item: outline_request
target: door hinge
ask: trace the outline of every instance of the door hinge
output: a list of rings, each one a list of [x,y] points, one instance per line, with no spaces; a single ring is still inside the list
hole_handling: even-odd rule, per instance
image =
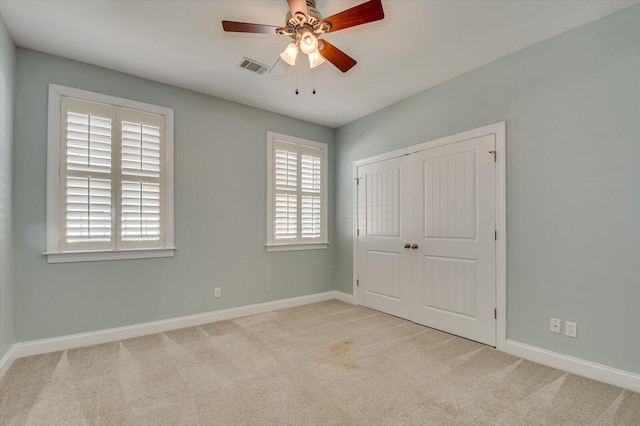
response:
[[[356,180],[356,184],[359,185],[360,181],[360,178],[353,178]]]
[[[494,233],[494,240],[498,241],[497,240],[497,230],[495,230]]]
[[[357,287],[359,287],[359,279],[357,279]]]
[[[497,160],[497,154],[495,150],[490,151],[488,152],[493,155],[494,161],[495,163]]]
[[[357,230],[357,236],[361,235],[360,234],[360,232],[358,228]]]
[[[497,319],[497,309],[494,309],[494,319]]]

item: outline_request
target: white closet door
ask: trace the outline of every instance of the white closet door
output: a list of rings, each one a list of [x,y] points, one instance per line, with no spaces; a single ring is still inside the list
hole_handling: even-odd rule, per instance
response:
[[[381,311],[404,318],[409,318],[411,311],[410,299],[411,293],[411,250],[403,247],[410,241],[411,227],[411,187],[410,158],[406,156],[359,167],[358,204],[358,253],[359,281],[358,296],[360,304]]]
[[[489,135],[421,151],[412,155],[413,185],[413,242],[419,246],[412,250],[413,287],[411,319],[415,322],[494,346],[496,341],[496,323],[494,316],[496,294],[495,271],[495,165],[494,161],[495,135]]]

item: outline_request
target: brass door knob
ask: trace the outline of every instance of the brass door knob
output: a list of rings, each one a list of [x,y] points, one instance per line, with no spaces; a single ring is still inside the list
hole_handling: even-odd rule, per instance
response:
[[[405,243],[404,246],[405,249],[407,249],[411,248],[411,244],[409,243]]]
[[[412,244],[411,247],[411,249],[418,249],[419,245],[418,247],[418,244]]]

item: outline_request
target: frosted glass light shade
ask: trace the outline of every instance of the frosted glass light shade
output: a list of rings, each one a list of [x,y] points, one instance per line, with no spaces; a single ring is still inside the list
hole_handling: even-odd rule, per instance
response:
[[[320,65],[325,62],[325,60],[320,53],[317,50],[308,55],[310,66],[310,68],[314,68],[319,65]]]
[[[316,36],[311,32],[307,30],[302,36],[300,40],[300,49],[304,53],[308,55],[312,53],[317,51],[318,44],[318,40]]]
[[[288,64],[294,67],[296,58],[298,51],[296,44],[292,42],[287,47],[280,55],[281,59]]]

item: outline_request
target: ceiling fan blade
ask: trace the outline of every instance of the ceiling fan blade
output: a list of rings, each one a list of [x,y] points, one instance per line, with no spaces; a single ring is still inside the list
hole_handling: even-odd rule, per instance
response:
[[[249,33],[272,34],[278,34],[278,29],[281,27],[275,26],[265,25],[259,24],[229,21],[223,20],[222,24],[224,31],[229,32],[242,32]]]
[[[291,15],[295,17],[297,13],[301,13],[305,15],[303,16],[308,16],[308,13],[306,0],[288,0],[288,4],[291,12]]]
[[[345,73],[351,69],[352,67],[356,65],[357,61],[352,58],[342,51],[327,41],[323,39],[318,41],[324,44],[323,48],[318,51],[324,58],[330,62],[335,66],[341,71]]]
[[[380,20],[384,18],[384,13],[381,0],[371,0],[367,2],[343,11],[324,19],[323,22],[328,22],[331,26],[330,32],[333,32],[347,28],[375,21]]]

